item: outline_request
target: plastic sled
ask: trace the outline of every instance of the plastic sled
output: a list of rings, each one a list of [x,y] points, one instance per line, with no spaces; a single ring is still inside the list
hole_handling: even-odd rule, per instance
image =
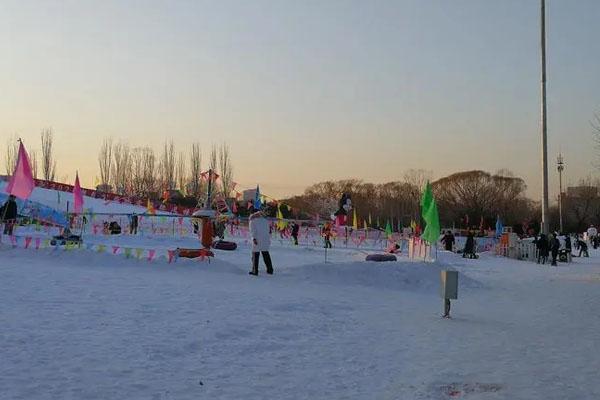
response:
[[[213,243],[212,247],[216,249],[223,250],[232,251],[237,249],[237,244],[234,242],[220,240]]]
[[[397,261],[397,257],[393,254],[369,254],[371,255],[367,255],[365,260],[368,261],[380,262],[393,261]]]

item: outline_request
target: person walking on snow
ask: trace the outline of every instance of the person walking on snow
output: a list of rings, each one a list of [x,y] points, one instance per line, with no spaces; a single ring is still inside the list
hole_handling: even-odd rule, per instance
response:
[[[557,266],[557,259],[560,248],[560,242],[556,233],[554,233],[550,241],[550,247],[552,256],[552,260],[551,265],[553,266]]]
[[[595,250],[597,247],[596,236],[598,235],[598,231],[596,227],[593,226],[595,225],[590,225],[586,232],[587,234],[587,239],[592,245]]]
[[[332,244],[330,240],[332,232],[332,227],[330,222],[326,222],[323,227],[322,230],[322,235],[324,239],[325,244],[325,248],[332,248]]]
[[[130,218],[130,234],[135,235],[137,234],[138,228],[138,215],[135,213],[133,213]]]
[[[578,258],[579,257],[589,257],[588,248],[587,244],[579,235],[576,240],[577,246],[577,247],[579,250]]]
[[[12,235],[14,226],[16,222],[17,214],[17,206],[14,195],[10,195],[8,199],[0,209],[0,223],[4,223],[4,228],[3,233],[6,235]]]
[[[451,231],[447,231],[447,232],[442,239],[443,244],[444,242],[445,250],[448,251],[453,251],[453,247],[455,242],[455,238]]]
[[[267,274],[274,274],[271,258],[269,252],[271,238],[270,237],[270,229],[269,224],[262,211],[258,211],[249,217],[249,225],[252,238],[252,269],[248,274],[257,276],[258,274],[259,258],[261,252],[267,270]]]
[[[298,239],[299,231],[300,227],[298,223],[294,222],[293,221],[291,231],[291,235],[294,241],[294,245],[298,246]]]
[[[471,259],[477,258],[476,253],[475,245],[476,247],[476,245],[473,232],[469,231],[463,252],[463,258],[467,257]]]
[[[539,264],[541,262],[543,265],[546,262],[549,254],[549,244],[545,234],[541,234],[536,243],[536,246],[538,253],[537,263]]]

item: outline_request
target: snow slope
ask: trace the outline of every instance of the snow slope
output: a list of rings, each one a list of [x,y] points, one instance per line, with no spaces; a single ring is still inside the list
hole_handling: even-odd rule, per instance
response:
[[[73,207],[73,194],[55,190],[36,187],[29,198],[29,200],[34,201],[59,211],[67,211],[67,202],[71,211]],[[147,210],[143,207],[129,204],[121,204],[117,202],[110,202],[100,199],[84,196],[84,210],[97,213],[143,213]],[[4,193],[4,188],[8,182],[0,181],[0,192]],[[157,214],[169,214],[165,212],[157,211]]]
[[[325,265],[323,249],[274,246],[275,276],[267,276],[262,265],[260,277],[249,276],[249,249],[243,245],[236,252],[219,252],[211,264],[185,259],[169,265],[163,258],[151,263],[83,250],[75,252],[14,249],[0,245],[0,399],[11,399],[479,399],[592,399],[600,397],[598,348],[600,269],[597,252],[568,266],[552,268],[483,255],[479,260],[467,260],[442,252],[438,262],[366,263],[362,251],[341,249],[332,250]],[[438,297],[439,269],[452,268],[460,271],[459,300],[453,302],[453,320],[440,319],[442,304]],[[110,240],[139,241],[138,246],[149,245],[146,238],[116,237]]]

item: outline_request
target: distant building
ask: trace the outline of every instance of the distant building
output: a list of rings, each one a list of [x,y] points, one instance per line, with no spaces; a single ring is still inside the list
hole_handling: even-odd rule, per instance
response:
[[[255,199],[256,193],[256,189],[247,189],[242,192],[242,198],[244,202],[251,201],[252,201]]]

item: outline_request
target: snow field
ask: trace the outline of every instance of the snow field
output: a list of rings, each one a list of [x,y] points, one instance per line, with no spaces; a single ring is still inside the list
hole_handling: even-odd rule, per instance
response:
[[[179,259],[174,265],[160,259],[152,263],[85,251],[66,253],[47,250],[31,251],[2,247],[0,251],[0,302],[3,306],[0,322],[0,398],[15,399],[241,399],[355,399],[538,398],[551,399],[598,397],[598,352],[595,346],[600,321],[597,313],[600,270],[592,258],[555,269],[483,255],[480,260],[466,260],[443,252],[438,263],[366,263],[361,252],[337,249],[330,253],[330,263],[324,265],[321,252],[311,248],[273,248],[276,275],[267,277],[261,264],[260,277],[248,277],[249,253],[243,247],[235,252],[219,252],[211,264]],[[453,320],[439,319],[442,303],[438,296],[439,269],[450,267],[460,271],[459,300],[453,302]]]

